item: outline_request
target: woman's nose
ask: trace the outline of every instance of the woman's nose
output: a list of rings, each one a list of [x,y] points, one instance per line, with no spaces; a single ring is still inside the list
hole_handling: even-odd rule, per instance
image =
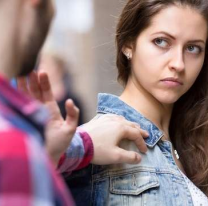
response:
[[[173,52],[172,55],[169,65],[169,68],[173,70],[176,70],[178,72],[183,72],[185,68],[184,56],[183,51],[182,49],[177,49],[177,51]]]

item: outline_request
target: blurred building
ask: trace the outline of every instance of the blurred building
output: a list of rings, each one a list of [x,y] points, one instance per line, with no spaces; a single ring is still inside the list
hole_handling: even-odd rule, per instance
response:
[[[123,5],[122,1],[118,0],[56,0],[57,13],[51,31],[50,35],[44,47],[43,51],[52,50],[62,56],[70,65],[70,72],[73,76],[72,84],[74,90],[82,100],[84,108],[85,118],[86,121],[90,119],[95,115],[97,98],[97,94],[100,92],[105,92],[117,94],[121,93],[121,88],[116,81],[117,73],[115,65],[115,49],[114,44],[115,28],[118,16]]]

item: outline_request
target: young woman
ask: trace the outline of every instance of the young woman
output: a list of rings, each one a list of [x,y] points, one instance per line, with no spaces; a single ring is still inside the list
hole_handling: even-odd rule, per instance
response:
[[[207,48],[208,28],[208,0],[129,0],[124,8],[119,20],[116,34],[118,78],[124,85],[124,90],[120,97],[107,94],[100,94],[98,102],[98,116],[109,113],[117,114],[123,116],[128,120],[139,123],[141,127],[149,132],[149,137],[145,140],[148,147],[148,152],[142,155],[141,163],[132,165],[124,164],[105,166],[91,165],[87,168],[71,175],[67,179],[78,206],[84,206],[91,205],[95,206],[110,205],[123,206],[121,205],[138,206],[142,205],[153,206],[171,206],[179,205],[183,206],[202,205],[208,205],[208,86],[208,52]],[[139,152],[134,143],[125,141],[120,145],[126,149]]]

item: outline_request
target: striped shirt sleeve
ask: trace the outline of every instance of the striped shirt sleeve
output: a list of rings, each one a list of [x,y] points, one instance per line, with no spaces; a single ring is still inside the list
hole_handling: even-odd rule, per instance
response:
[[[91,138],[88,133],[83,130],[79,128],[76,132],[69,147],[66,152],[61,158],[58,165],[58,169],[60,173],[70,174],[72,171],[84,168],[85,167],[90,164],[91,161],[93,157],[94,152],[93,148],[93,144]]]

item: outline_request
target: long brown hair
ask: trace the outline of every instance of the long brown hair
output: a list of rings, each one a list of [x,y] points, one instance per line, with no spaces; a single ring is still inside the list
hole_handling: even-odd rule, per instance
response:
[[[169,128],[171,140],[173,144],[179,153],[181,161],[188,177],[208,196],[208,47],[206,44],[205,59],[202,69],[196,81],[187,93],[184,95],[175,103]],[[131,64],[122,52],[123,47],[131,43],[135,43],[138,36],[142,31],[150,25],[153,17],[162,10],[172,5],[188,6],[196,10],[205,18],[208,24],[208,0],[129,0],[123,10],[118,23],[116,35],[117,56],[118,79],[125,87],[131,72]]]

